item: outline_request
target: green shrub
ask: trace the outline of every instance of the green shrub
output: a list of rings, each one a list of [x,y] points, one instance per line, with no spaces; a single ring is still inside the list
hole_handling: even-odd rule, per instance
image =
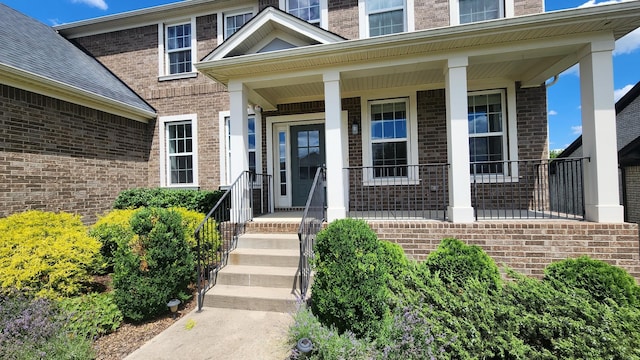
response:
[[[131,242],[135,235],[131,229],[130,220],[136,210],[125,209],[127,210],[114,210],[99,218],[97,222],[91,227],[90,235],[100,241],[101,245],[101,253],[105,262],[105,272],[109,273],[113,271],[114,257],[117,247],[119,243],[127,243]]]
[[[583,256],[575,259],[567,259],[553,263],[546,267],[545,272],[544,281],[548,283],[557,290],[564,291],[570,291],[574,289],[581,289],[586,290],[586,293],[595,300],[601,302],[605,302],[607,298],[622,306],[632,306],[636,307],[640,306],[640,287],[636,284],[635,279],[622,269],[611,265],[603,261],[592,259],[587,256]]]
[[[440,273],[442,279],[458,285],[463,284],[469,279],[473,278],[489,284],[491,289],[495,290],[501,287],[502,282],[499,270],[492,258],[487,255],[479,246],[473,245],[468,245],[457,239],[448,238],[443,240],[435,251],[429,254],[425,262],[432,273]]]
[[[517,325],[516,334],[527,346],[526,358],[553,359],[640,359],[640,333],[637,325],[640,320],[640,311],[636,308],[620,306],[613,301],[595,302],[585,290],[577,289],[572,293],[557,290],[548,282],[522,277],[515,282],[507,284],[503,292],[504,300],[515,305],[517,309],[514,321]]]
[[[119,194],[114,203],[113,209],[135,209],[143,207],[158,207],[162,208],[181,207],[206,214],[212,209],[225,192],[221,191],[207,191],[176,189],[157,188],[137,188],[123,191]]]
[[[114,302],[112,293],[103,293],[101,294],[94,293],[83,296],[63,299],[60,302],[61,308],[69,314],[69,320],[65,329],[69,332],[77,336],[81,336],[93,339],[99,336],[113,332],[119,327],[123,319],[123,315]]]
[[[382,251],[376,235],[365,222],[351,219],[344,219],[333,222],[318,234],[316,240],[314,265],[315,275],[312,287],[312,311],[323,324],[333,326],[342,333],[348,330],[361,337],[375,335],[389,316],[389,292],[386,285],[389,277],[387,267],[380,259]]]
[[[188,286],[195,276],[193,257],[185,240],[182,220],[179,213],[171,210],[156,208],[145,208],[136,212],[130,221],[133,232],[137,235],[133,243],[123,243],[119,244],[116,254],[113,280],[115,297],[115,301],[125,317],[135,321],[145,320],[167,311],[166,303],[173,298],[184,300],[189,298]]]
[[[65,213],[55,213],[36,211],[28,211],[0,219],[0,288],[14,288],[48,297],[71,296],[81,293],[87,288],[92,279],[90,274],[102,266],[100,254],[100,243],[88,235],[87,230],[78,216]]]

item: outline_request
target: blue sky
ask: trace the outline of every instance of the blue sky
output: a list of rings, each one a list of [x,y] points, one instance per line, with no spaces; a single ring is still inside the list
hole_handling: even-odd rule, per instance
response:
[[[41,21],[46,24],[54,25],[159,5],[175,2],[174,0],[41,0],[0,0],[7,5]],[[549,129],[550,149],[563,149],[575,139],[581,132],[581,123],[578,70],[574,67],[561,75],[558,82],[548,89]],[[618,41],[614,55],[614,83],[616,100],[640,80],[640,71],[637,66],[640,62],[640,29]],[[550,11],[581,6],[591,6],[598,4],[625,1],[623,0],[545,0],[546,11]]]

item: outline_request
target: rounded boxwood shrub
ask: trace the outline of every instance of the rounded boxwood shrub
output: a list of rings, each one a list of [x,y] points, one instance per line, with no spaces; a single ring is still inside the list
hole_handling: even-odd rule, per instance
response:
[[[173,298],[184,300],[188,299],[190,295],[188,286],[195,277],[194,260],[184,236],[184,230],[180,214],[171,210],[156,208],[145,208],[136,212],[131,220],[131,227],[136,237],[129,243],[120,243],[116,252],[113,281],[115,301],[125,317],[134,321],[139,321],[151,318],[167,311],[167,302]]]
[[[163,208],[180,207],[206,214],[212,209],[225,192],[223,191],[209,191],[161,188],[135,188],[123,191],[119,194],[114,203],[113,209],[135,209],[143,207],[159,207]]]
[[[390,294],[387,288],[388,273],[386,265],[381,259],[381,249],[376,235],[363,220],[343,219],[331,223],[326,229],[318,233],[316,240],[314,265],[315,275],[312,287],[312,296],[311,307],[313,312],[323,324],[333,326],[341,333],[348,330],[361,337],[367,337],[375,335],[389,315],[388,299]]]
[[[468,280],[473,278],[483,282],[487,282],[492,290],[496,290],[501,287],[502,282],[499,270],[493,259],[486,254],[479,246],[473,245],[468,245],[457,239],[451,238],[445,238],[434,252],[430,253],[425,261],[425,265],[434,273],[439,273],[442,279],[459,286],[464,284]]]
[[[573,259],[567,259],[550,264],[545,269],[544,281],[548,283],[556,289],[563,291],[571,289],[584,289],[595,301],[604,302],[606,299],[610,299],[621,306],[631,306],[638,307],[640,304],[640,288],[636,283],[634,278],[627,273],[624,269],[613,266],[603,261],[592,259],[587,256],[583,256]]]
[[[37,211],[27,211],[0,219],[0,288],[12,288],[48,297],[74,296],[86,290],[92,280],[91,273],[102,266],[100,254],[100,243],[89,235],[79,216],[68,214]]]
[[[99,218],[97,222],[92,227],[89,233],[93,237],[100,241],[101,245],[101,253],[105,262],[105,267],[104,272],[108,273],[113,271],[114,257],[118,243],[127,243],[135,236],[130,225],[130,220],[136,210],[126,210],[114,210]]]

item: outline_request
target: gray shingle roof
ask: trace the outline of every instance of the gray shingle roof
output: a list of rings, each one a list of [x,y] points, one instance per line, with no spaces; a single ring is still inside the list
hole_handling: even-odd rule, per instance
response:
[[[148,112],[156,111],[118,78],[95,59],[84,52],[60,35],[52,28],[9,7],[0,3],[0,57],[0,63],[12,67],[80,89]]]

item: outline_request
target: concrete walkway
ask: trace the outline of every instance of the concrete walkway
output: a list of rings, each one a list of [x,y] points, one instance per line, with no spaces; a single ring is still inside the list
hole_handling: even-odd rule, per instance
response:
[[[171,326],[128,356],[127,360],[170,360],[178,359],[201,360],[207,359],[236,360],[254,359],[259,360],[285,360],[290,352],[287,342],[287,331],[293,320],[292,314],[283,313],[214,308],[205,308],[199,313],[194,311],[182,317]]]

